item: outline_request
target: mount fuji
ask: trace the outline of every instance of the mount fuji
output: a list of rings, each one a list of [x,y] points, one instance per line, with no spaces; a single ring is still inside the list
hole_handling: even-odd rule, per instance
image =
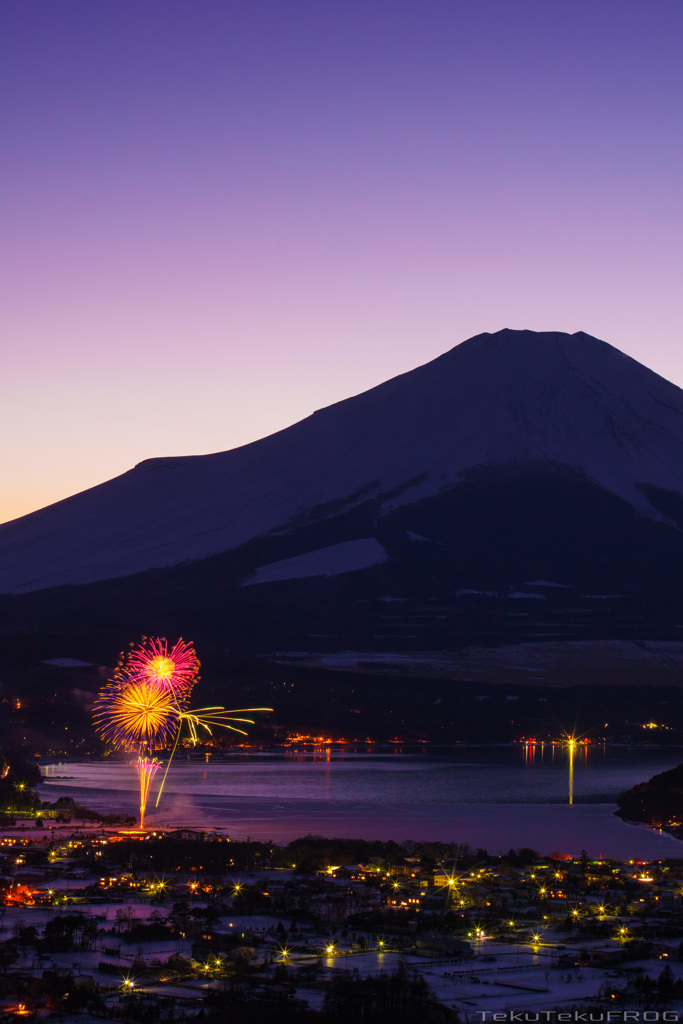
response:
[[[0,609],[13,629],[102,633],[112,618],[120,629],[191,633],[246,655],[275,661],[378,672],[426,672],[452,678],[542,678],[567,683],[596,663],[607,683],[624,671],[678,673],[680,633],[683,621],[683,391],[603,341],[584,334],[505,330],[476,336],[429,363],[250,445],[214,455],[149,460],[108,482],[0,527]],[[559,655],[570,644],[573,659]]]

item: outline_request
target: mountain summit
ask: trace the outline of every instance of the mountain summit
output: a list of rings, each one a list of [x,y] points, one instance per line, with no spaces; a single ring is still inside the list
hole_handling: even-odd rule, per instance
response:
[[[408,529],[411,507],[428,528],[438,523],[436,544],[451,544],[443,499],[486,485],[493,504],[497,504],[495,482],[556,478],[582,486],[584,511],[588,492],[622,500],[638,515],[672,527],[683,504],[683,391],[606,343],[585,334],[504,330],[475,336],[435,360],[357,396],[324,409],[282,431],[240,448],[213,455],[149,460],[117,478],[0,527],[0,593],[22,593],[70,584],[87,584],[239,552],[228,573],[235,585],[340,574],[392,562],[391,544],[377,527],[403,511],[404,535],[416,545],[423,532]]]

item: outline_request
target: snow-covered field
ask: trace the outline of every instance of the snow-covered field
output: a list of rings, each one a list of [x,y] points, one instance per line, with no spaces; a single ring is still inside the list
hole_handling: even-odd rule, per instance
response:
[[[417,651],[406,653],[391,651],[343,651],[323,654],[300,651],[275,651],[272,658],[281,664],[316,666],[341,671],[367,671],[370,664],[373,670],[463,680],[479,680],[504,684],[576,685],[577,680],[617,685],[623,684],[624,676],[632,678],[638,673],[643,684],[680,686],[683,663],[683,641],[653,641],[638,644],[616,641],[543,641],[496,647],[469,647],[452,651]]]

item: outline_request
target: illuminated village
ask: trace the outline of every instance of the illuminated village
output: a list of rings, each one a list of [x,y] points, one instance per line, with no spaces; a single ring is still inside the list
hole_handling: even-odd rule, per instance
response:
[[[0,986],[0,1012],[6,1016],[69,1020],[285,1022],[451,1022],[479,1020],[483,1012],[642,1009],[683,1006],[683,859],[621,862],[513,849],[501,857],[457,843],[337,839],[311,835],[283,844],[238,840],[226,829],[157,828],[144,819],[148,801],[159,801],[178,745],[195,750],[201,732],[212,745],[217,726],[245,736],[243,711],[188,707],[200,664],[190,643],[145,638],[126,652],[94,703],[94,727],[111,749],[134,754],[139,782],[139,816],[101,813],[63,795],[53,802],[41,800],[34,787],[54,776],[55,765],[45,758],[40,768],[21,754],[4,757],[0,777],[0,961],[5,969]],[[283,738],[290,755],[331,758],[329,737],[298,732]],[[590,744],[588,738],[566,735],[547,744],[567,755],[567,802],[573,803],[573,763]],[[520,736],[525,763],[534,761],[544,743]]]
[[[0,991],[0,1012],[7,1016],[89,1020],[363,1021],[362,1007],[394,1005],[401,1011],[396,1020],[451,1021],[479,1020],[481,1011],[652,1008],[679,1006],[683,997],[683,859],[646,864],[539,856],[527,849],[496,857],[455,844],[372,842],[306,837],[284,846],[231,840],[222,832],[157,831],[82,820],[89,815],[64,797],[53,807],[37,806],[28,786],[16,781],[17,805],[5,814],[0,843],[0,959],[4,968]]]

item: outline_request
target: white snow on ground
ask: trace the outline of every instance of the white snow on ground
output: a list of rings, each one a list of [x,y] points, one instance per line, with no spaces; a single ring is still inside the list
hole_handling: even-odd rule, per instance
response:
[[[281,664],[317,666],[344,671],[366,671],[371,664],[375,672],[414,674],[458,680],[498,682],[504,684],[574,685],[578,676],[588,683],[599,682],[606,685],[623,684],[625,676],[631,678],[635,670],[639,684],[674,685],[679,687],[683,660],[683,643],[671,641],[650,641],[641,646],[624,641],[550,641],[523,643],[495,648],[473,646],[453,651],[422,650],[408,653],[365,651],[344,651],[322,654],[313,652],[291,651],[273,652],[272,657]]]
[[[312,514],[339,513],[393,490],[397,493],[382,506],[390,509],[426,498],[467,477],[475,469],[565,466],[627,500],[645,515],[661,519],[641,490],[642,482],[681,492],[683,456],[683,391],[607,344],[578,331],[575,335],[506,330],[470,339],[439,358],[367,392],[327,408],[272,436],[231,451],[205,456],[151,459],[115,479],[0,527],[0,592],[25,592],[58,585],[106,579],[198,559],[226,551],[271,531],[286,531]]]
[[[496,597],[499,593],[496,591],[486,591],[471,589],[463,588],[465,589],[459,589],[455,591],[456,596],[458,597],[470,595],[480,595],[492,597]]]
[[[533,581],[529,581],[524,585],[533,587],[535,586],[550,587],[554,588],[571,589],[568,585],[566,585],[545,580],[535,580]]]
[[[363,569],[385,561],[388,557],[386,551],[375,538],[364,538],[358,540],[343,542],[257,568],[251,577],[241,584],[245,586],[277,581],[318,576],[330,576]]]

